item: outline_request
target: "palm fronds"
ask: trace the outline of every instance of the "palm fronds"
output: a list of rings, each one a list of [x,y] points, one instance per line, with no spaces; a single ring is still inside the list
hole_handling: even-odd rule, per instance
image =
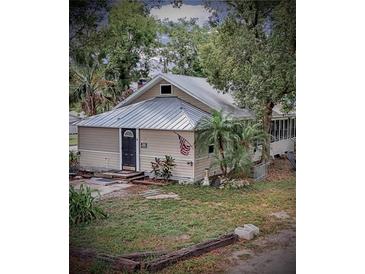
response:
[[[218,149],[215,150],[216,164],[219,164],[223,175],[226,176],[229,170],[229,175],[238,175],[249,174],[252,163],[252,149],[256,142],[260,142],[265,140],[265,134],[262,130],[260,125],[256,124],[251,121],[245,121],[234,119],[229,115],[227,115],[222,111],[214,111],[211,116],[200,121],[197,127],[198,138],[197,136],[198,151],[199,153],[208,146],[212,144]]]

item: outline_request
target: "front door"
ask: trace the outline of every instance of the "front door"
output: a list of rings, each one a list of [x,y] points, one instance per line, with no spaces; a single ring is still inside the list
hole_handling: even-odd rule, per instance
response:
[[[136,170],[136,129],[122,129],[122,169],[129,170]]]

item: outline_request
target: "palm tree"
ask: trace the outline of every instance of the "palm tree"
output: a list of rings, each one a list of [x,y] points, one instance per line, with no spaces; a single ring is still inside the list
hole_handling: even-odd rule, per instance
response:
[[[212,144],[218,148],[218,159],[222,173],[225,177],[227,174],[227,161],[225,153],[229,148],[232,144],[232,141],[237,137],[233,134],[234,132],[234,123],[232,123],[232,120],[229,115],[225,115],[222,111],[214,111],[210,117],[205,118],[200,121],[197,127],[198,135],[197,142],[200,147],[206,147]]]
[[[70,62],[70,103],[74,103],[81,102],[81,108],[88,116],[98,114],[98,108],[110,104],[112,104],[110,96],[107,95],[114,83],[111,81],[105,79],[105,71],[106,67],[103,61],[105,57],[101,54],[90,53],[88,54],[80,54],[73,57]]]
[[[226,157],[229,159],[231,172],[230,171],[230,175],[247,175],[250,171],[252,164],[252,146],[258,142],[262,142],[265,140],[266,136],[265,132],[262,130],[260,125],[251,121],[235,121],[234,130],[234,134],[237,138],[234,138],[234,144],[228,152]]]
[[[197,142],[200,148],[204,148],[212,144],[218,148],[217,155],[217,159],[223,175],[227,177],[228,169],[230,170],[229,175],[237,175],[248,174],[252,164],[252,156],[251,149],[256,142],[263,141],[266,135],[262,130],[259,124],[256,124],[251,121],[245,121],[234,119],[220,111],[221,112],[214,111],[210,117],[205,118],[200,121],[197,127],[198,134]]]
[[[236,133],[239,139],[238,144],[244,148],[247,152],[249,152],[253,144],[257,143],[258,142],[263,142],[266,140],[266,136],[267,136],[263,130],[262,131],[261,125],[257,123],[253,123],[250,121],[243,121],[245,122],[240,122],[236,123],[235,133]]]

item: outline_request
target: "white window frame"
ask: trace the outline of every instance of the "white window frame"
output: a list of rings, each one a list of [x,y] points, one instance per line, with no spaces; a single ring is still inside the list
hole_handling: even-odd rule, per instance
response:
[[[160,84],[160,95],[163,96],[168,96],[173,95],[174,91],[173,93],[173,85],[171,84]],[[163,86],[171,86],[171,94],[162,94],[161,91],[161,87]]]
[[[119,154],[120,158],[119,160],[120,170],[122,170],[122,128],[119,128]]]
[[[136,171],[140,171],[140,132],[139,128],[136,128]]]

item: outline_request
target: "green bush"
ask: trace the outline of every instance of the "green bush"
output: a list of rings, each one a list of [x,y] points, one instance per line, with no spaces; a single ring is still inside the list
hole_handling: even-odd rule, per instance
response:
[[[169,179],[172,175],[172,171],[176,165],[175,163],[175,159],[170,156],[166,155],[164,160],[157,158],[156,157],[154,162],[151,162],[152,167],[152,171],[150,172],[153,172],[156,178],[158,177],[162,177],[165,180],[169,180]]]
[[[79,152],[77,152],[69,151],[69,172],[77,172],[77,171],[79,167]]]
[[[91,196],[92,191],[89,186],[84,187],[82,183],[79,190],[75,190],[73,186],[70,186],[69,191],[69,220],[71,224],[89,223],[93,220],[100,218],[106,218],[107,214],[100,208],[95,204],[95,198]]]
[[[152,172],[156,178],[161,176],[161,169],[160,171],[162,164],[161,159],[160,159],[156,157],[155,156],[155,161],[153,162],[151,162],[152,169],[151,173]]]

